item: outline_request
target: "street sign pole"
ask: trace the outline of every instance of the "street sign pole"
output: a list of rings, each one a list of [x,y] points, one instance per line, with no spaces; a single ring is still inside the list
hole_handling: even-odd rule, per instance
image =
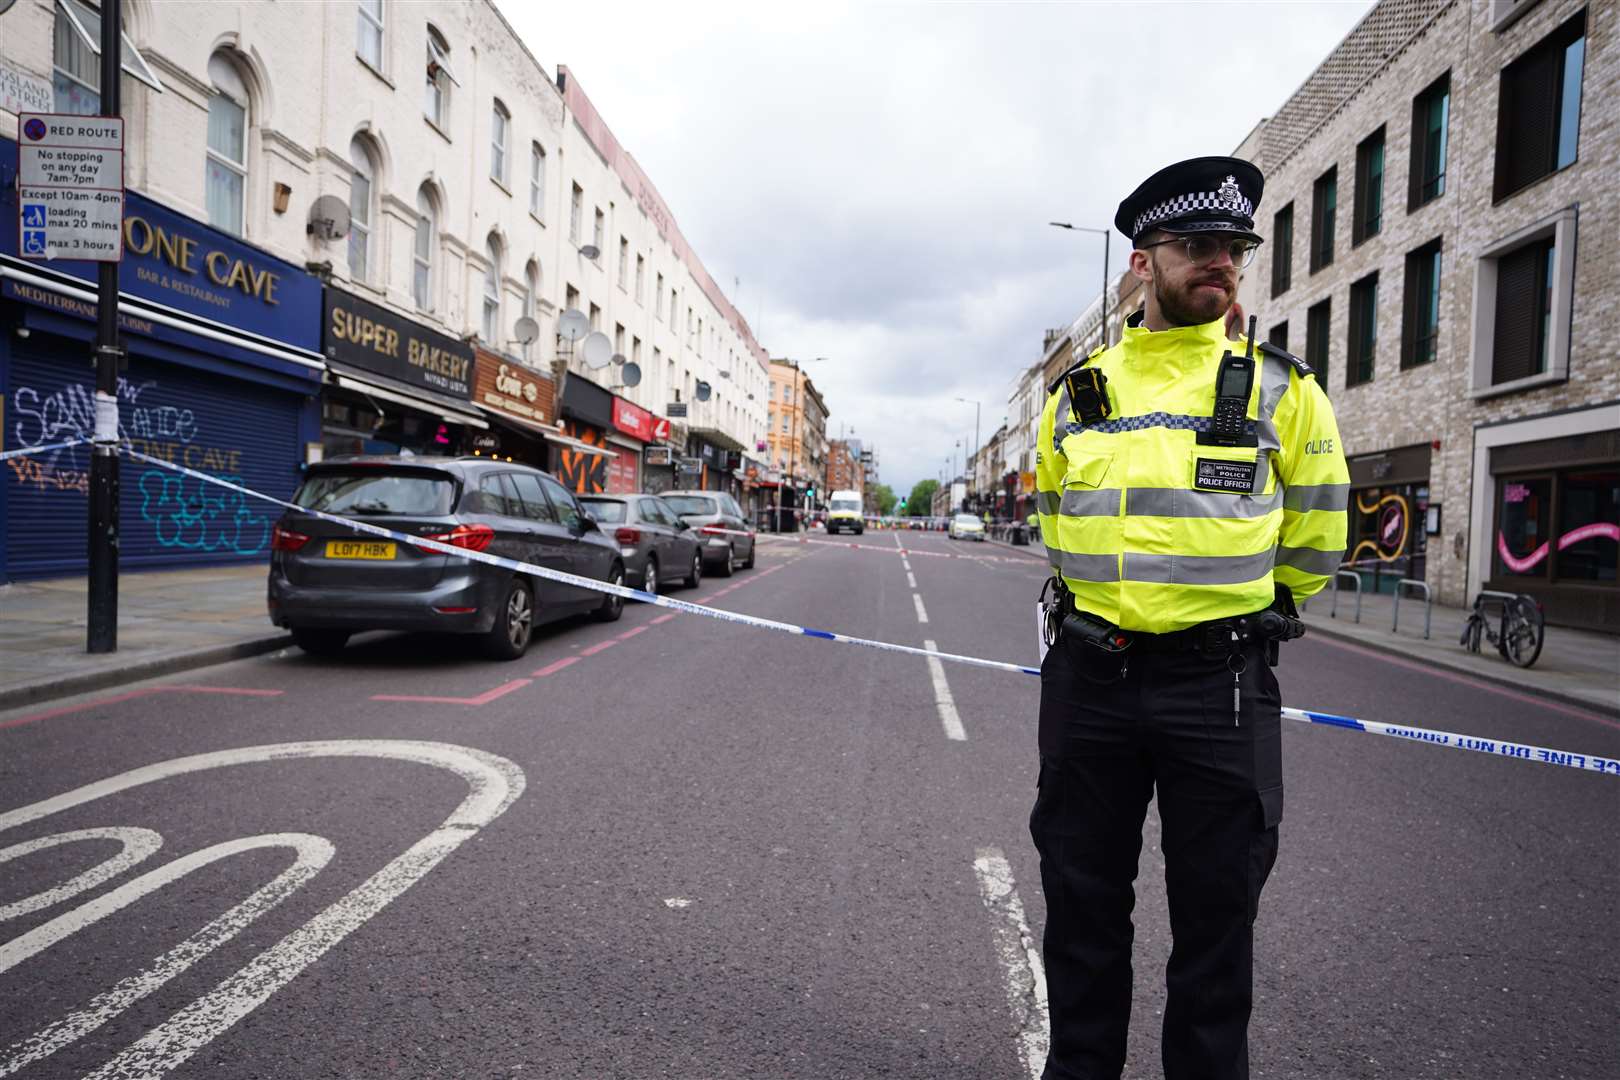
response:
[[[117,650],[119,483],[117,384],[122,353],[118,343],[119,262],[105,261],[98,263],[98,329],[95,356],[97,415],[91,461],[89,502],[88,603],[87,652],[109,653]],[[121,3],[102,5],[100,70],[101,116],[121,117]]]

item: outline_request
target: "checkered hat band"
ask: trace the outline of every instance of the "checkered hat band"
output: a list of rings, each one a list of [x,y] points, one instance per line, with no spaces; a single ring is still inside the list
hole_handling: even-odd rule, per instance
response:
[[[1155,428],[1204,432],[1211,430],[1212,417],[1155,412],[1140,415],[1098,421],[1088,425],[1071,421],[1065,425],[1065,433],[1072,435],[1090,431],[1112,434]],[[1245,426],[1246,433],[1253,434],[1258,430],[1255,420],[1247,420]]]
[[[1146,210],[1136,218],[1134,235],[1138,236],[1161,222],[1178,218],[1200,211],[1218,211],[1225,214],[1252,218],[1254,206],[1251,200],[1241,195],[1236,199],[1236,206],[1218,191],[1185,194],[1174,197]]]

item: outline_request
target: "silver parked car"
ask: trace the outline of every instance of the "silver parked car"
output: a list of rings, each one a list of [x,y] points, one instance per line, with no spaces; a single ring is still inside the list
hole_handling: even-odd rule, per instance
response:
[[[727,493],[699,490],[681,490],[661,493],[663,500],[694,528],[703,542],[703,558],[719,576],[730,576],[736,566],[747,570],[755,565],[755,531],[733,498]]]
[[[704,565],[699,535],[669,506],[656,495],[637,493],[605,495],[589,494],[578,497],[585,511],[607,535],[618,543],[630,583],[655,594],[665,580],[678,579],[695,588],[701,581]]]

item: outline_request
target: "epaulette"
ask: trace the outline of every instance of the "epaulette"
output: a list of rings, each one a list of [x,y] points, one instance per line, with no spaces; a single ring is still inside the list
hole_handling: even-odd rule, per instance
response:
[[[1107,347],[1100,345],[1086,356],[1061,373],[1048,388],[1048,395],[1055,393],[1069,374],[1083,367],[1104,352]]]
[[[1285,361],[1293,367],[1301,377],[1315,374],[1314,370],[1305,361],[1285,350],[1276,346],[1269,342],[1263,341],[1258,343],[1258,348],[1261,352]]]

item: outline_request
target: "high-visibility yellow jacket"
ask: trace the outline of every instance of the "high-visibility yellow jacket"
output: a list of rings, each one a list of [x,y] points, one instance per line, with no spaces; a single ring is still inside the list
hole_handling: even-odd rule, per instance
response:
[[[1036,472],[1041,530],[1050,562],[1073,594],[1076,606],[1127,629],[1159,634],[1265,608],[1274,600],[1274,582],[1287,586],[1300,601],[1322,589],[1340,564],[1346,546],[1348,473],[1333,413],[1326,394],[1292,359],[1260,351],[1247,411],[1258,447],[1199,446],[1195,435],[1210,424],[1217,370],[1224,351],[1244,348],[1225,339],[1222,321],[1155,332],[1139,326],[1140,314],[1129,320],[1120,344],[1092,356],[1087,365],[1105,373],[1112,415],[1085,426],[1071,407],[1067,387],[1060,384],[1045,405],[1039,429]]]

